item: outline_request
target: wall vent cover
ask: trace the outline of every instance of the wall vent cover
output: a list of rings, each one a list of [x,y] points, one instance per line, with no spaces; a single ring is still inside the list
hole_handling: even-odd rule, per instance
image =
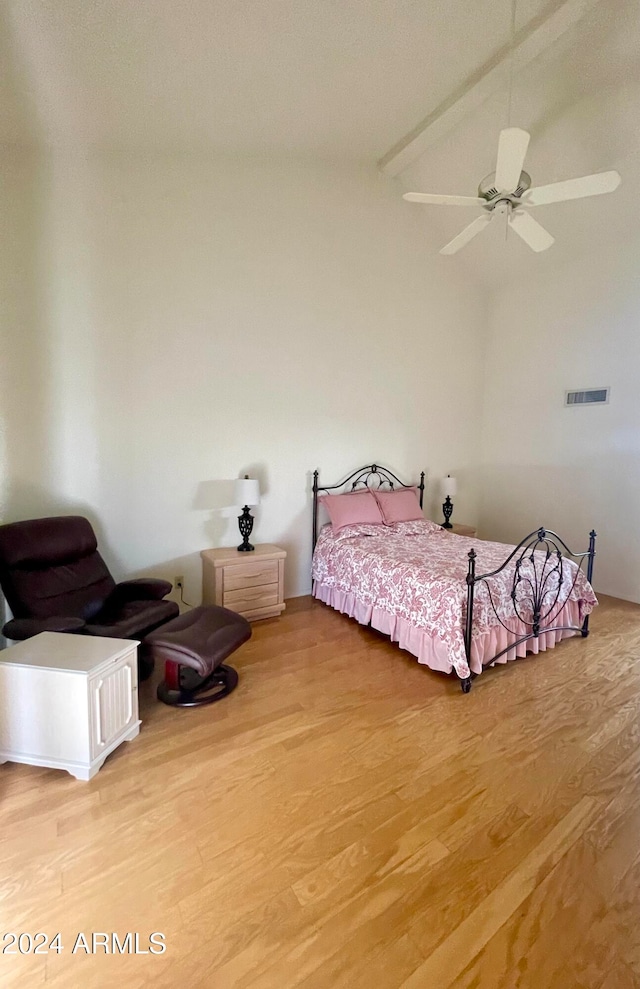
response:
[[[597,388],[569,391],[565,392],[565,406],[578,406],[600,404],[607,404],[609,400],[610,387]]]

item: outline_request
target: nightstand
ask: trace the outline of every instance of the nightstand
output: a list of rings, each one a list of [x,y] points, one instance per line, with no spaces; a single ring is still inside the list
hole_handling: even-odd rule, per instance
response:
[[[203,588],[202,603],[223,606],[242,615],[250,621],[279,616],[285,608],[284,597],[284,565],[286,551],[273,544],[256,545],[253,552],[239,552],[234,548],[220,548],[201,551],[203,565]]]
[[[452,523],[452,528],[447,531],[460,535],[472,538],[476,538],[477,531],[475,527],[467,525],[455,523]]]

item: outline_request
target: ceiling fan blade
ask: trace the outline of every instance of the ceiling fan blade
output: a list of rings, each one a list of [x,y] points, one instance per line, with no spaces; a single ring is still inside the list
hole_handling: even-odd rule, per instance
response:
[[[486,206],[487,200],[482,198],[450,195],[444,195],[425,193],[412,193],[411,192],[403,194],[403,199],[412,202],[424,204],[466,206]]]
[[[514,211],[509,217],[509,225],[525,242],[534,252],[540,252],[549,248],[554,242],[554,237],[529,214],[523,211]]]
[[[495,179],[495,185],[499,192],[513,193],[518,186],[530,138],[529,133],[519,128],[508,128],[501,131],[499,140]]]
[[[493,213],[486,213],[478,217],[470,224],[466,227],[452,240],[440,250],[440,254],[449,255],[457,253],[463,247],[476,236],[492,221]]]
[[[612,192],[620,186],[621,178],[617,171],[613,170],[533,188],[523,195],[522,202],[529,206],[537,206],[552,203],[604,194]]]

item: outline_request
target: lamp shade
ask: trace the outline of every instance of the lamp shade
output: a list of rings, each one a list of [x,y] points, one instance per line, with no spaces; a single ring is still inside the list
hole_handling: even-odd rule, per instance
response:
[[[260,494],[259,483],[257,479],[251,479],[246,476],[243,478],[237,479],[235,483],[235,503],[239,506],[254,506],[260,504]]]
[[[441,480],[441,486],[442,496],[446,498],[447,496],[453,498],[457,492],[457,483],[456,478],[449,475]]]

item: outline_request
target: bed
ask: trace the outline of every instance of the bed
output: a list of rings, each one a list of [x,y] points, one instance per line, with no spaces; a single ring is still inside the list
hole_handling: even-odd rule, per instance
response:
[[[514,546],[455,535],[423,517],[424,471],[417,486],[404,484],[389,470],[374,464],[359,468],[338,484],[321,486],[317,469],[313,476],[313,595],[320,601],[384,633],[432,669],[457,675],[464,694],[484,668],[549,649],[568,636],[589,634],[589,615],[598,602],[591,586],[595,553],[596,532],[590,532],[588,551],[574,554],[557,534],[541,526]],[[381,501],[387,492],[414,491],[421,508],[412,519],[379,524],[369,520],[337,528],[333,524],[318,525],[321,505],[332,492],[349,493],[365,492]]]

